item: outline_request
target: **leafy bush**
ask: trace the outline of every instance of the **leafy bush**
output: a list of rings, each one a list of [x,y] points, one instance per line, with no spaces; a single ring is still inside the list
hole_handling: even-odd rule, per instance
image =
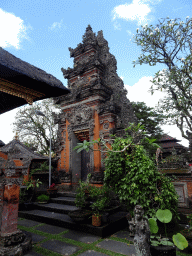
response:
[[[154,162],[147,153],[142,144],[149,144],[158,147],[158,145],[154,143],[155,139],[150,139],[145,136],[146,132],[143,132],[144,127],[140,124],[136,125],[132,124],[125,130],[126,133],[123,138],[119,137],[113,136],[112,141],[112,145],[110,148],[107,144],[109,140],[102,138],[89,142],[85,140],[83,143],[78,143],[74,150],[81,152],[84,148],[86,151],[93,150],[93,145],[97,145],[97,149],[94,149],[102,152],[101,148],[103,147],[107,153],[107,157],[105,160],[104,183],[114,191],[122,202],[126,202],[128,210],[133,214],[134,205],[138,204],[142,206],[147,216],[154,217],[157,209],[169,209],[175,218],[179,218],[177,211],[178,203],[178,196],[172,183],[170,178],[159,172]]]
[[[178,196],[170,179],[158,171],[154,163],[147,154],[143,146],[133,141],[133,137],[127,133],[123,138],[116,137],[112,145],[112,151],[108,151],[108,156],[105,160],[105,169],[104,182],[114,190],[118,194],[120,201],[126,202],[128,210],[132,213],[135,205],[140,204],[144,209],[146,215],[153,217],[158,209],[169,209],[173,213],[174,217],[178,218],[177,210],[178,200]],[[129,143],[131,145],[125,149],[127,150],[122,151]]]
[[[48,196],[44,194],[43,194],[37,197],[37,199],[38,202],[45,202],[49,200],[49,196]]]

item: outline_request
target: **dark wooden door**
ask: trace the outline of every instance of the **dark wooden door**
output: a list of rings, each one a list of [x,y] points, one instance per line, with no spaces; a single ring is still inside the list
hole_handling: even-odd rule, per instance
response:
[[[90,171],[90,153],[85,150],[82,150],[81,153],[81,179],[82,181],[86,181],[87,176]]]

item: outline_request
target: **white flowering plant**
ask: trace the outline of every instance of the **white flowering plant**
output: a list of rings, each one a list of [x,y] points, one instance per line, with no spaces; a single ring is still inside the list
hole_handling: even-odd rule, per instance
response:
[[[134,67],[139,64],[149,64],[150,66],[154,66],[158,64],[165,65],[164,69],[157,72],[152,80],[151,94],[156,90],[165,92],[165,96],[158,104],[157,110],[162,112],[162,114],[166,114],[166,118],[163,120],[164,124],[176,124],[181,132],[183,137],[189,140],[192,133],[192,58],[192,19],[187,16],[185,22],[177,18],[175,19],[166,18],[160,19],[156,25],[147,25],[141,26],[143,29],[137,29],[137,32],[132,41],[141,47],[141,54],[136,61],[133,61]],[[186,128],[189,133],[184,133]]]

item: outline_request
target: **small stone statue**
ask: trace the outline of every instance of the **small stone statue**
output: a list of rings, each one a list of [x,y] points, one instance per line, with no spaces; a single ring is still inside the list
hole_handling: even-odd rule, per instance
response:
[[[150,231],[148,221],[144,216],[143,218],[144,212],[143,207],[139,205],[136,205],[134,209],[134,219],[133,217],[131,221],[128,220],[130,232],[134,232],[135,236],[134,237],[134,244],[136,252],[136,256],[151,256],[150,249]]]

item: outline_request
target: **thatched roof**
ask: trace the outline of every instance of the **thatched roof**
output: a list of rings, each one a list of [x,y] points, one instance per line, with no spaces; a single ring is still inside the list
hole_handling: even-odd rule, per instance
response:
[[[0,140],[0,147],[5,146],[5,143],[4,142]]]
[[[53,76],[38,68],[16,57],[0,47],[0,86],[2,81],[10,81],[8,82],[13,83],[17,86],[17,85],[21,86],[29,90],[33,90],[42,94],[44,96],[37,97],[34,101],[38,100],[53,97],[57,97],[66,94],[70,92],[62,83],[62,82]],[[24,99],[11,95],[0,90],[0,114],[7,111],[25,104],[27,103]]]

